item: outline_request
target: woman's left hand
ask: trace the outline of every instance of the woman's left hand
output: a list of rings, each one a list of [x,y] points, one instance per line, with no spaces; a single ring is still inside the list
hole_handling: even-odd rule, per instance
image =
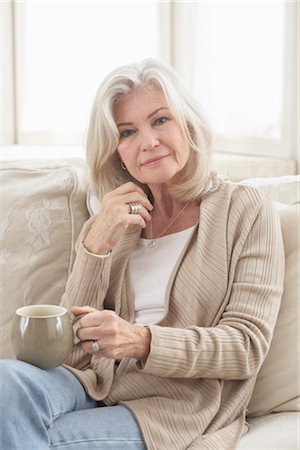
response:
[[[76,316],[84,314],[84,316],[77,321],[77,336],[80,340],[82,350],[88,353],[95,354],[108,358],[115,359],[121,359],[124,357],[129,357],[145,361],[150,351],[151,331],[146,327],[138,325],[134,325],[120,318],[114,311],[108,310],[99,311],[89,306],[83,307],[72,307],[71,312]],[[96,341],[100,349],[96,354],[92,349],[92,344]]]

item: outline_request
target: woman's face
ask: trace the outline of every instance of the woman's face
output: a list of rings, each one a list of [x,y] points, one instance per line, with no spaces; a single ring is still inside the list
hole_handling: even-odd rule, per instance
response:
[[[172,115],[163,92],[155,87],[146,87],[132,93],[117,103],[114,109],[114,119],[119,131],[120,136],[117,150],[129,173],[138,181],[149,186],[170,182],[175,176],[179,175],[188,160],[190,153],[188,142],[178,123]]]

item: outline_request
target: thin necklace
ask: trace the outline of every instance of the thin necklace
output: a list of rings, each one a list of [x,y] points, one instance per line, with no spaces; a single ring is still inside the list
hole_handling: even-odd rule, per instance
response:
[[[152,219],[150,222],[150,227],[151,237],[149,243],[146,245],[150,248],[154,248],[156,245],[156,240],[160,238],[171,226],[183,212],[188,206],[191,202],[191,200],[189,200],[173,219],[171,221],[155,239],[153,238],[152,225]]]

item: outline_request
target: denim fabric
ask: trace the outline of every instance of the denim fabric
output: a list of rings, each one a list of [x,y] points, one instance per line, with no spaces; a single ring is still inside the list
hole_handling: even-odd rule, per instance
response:
[[[145,446],[137,423],[129,410],[122,405],[106,406],[89,398],[80,382],[67,370],[62,367],[45,371],[22,361],[8,360],[0,360],[0,450],[46,450],[50,449],[73,450],[95,450],[99,449],[108,450],[145,450]]]

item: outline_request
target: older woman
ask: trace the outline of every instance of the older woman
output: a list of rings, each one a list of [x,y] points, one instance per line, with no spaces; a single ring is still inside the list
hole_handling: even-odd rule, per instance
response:
[[[174,70],[157,61],[147,60],[138,65],[129,65],[115,70],[103,82],[95,98],[87,139],[87,158],[94,186],[100,199],[100,210],[84,226],[77,245],[77,257],[61,303],[76,315],[82,315],[76,332],[82,348],[72,354],[63,368],[45,371],[21,362],[11,361],[2,364],[1,371],[9,382],[9,396],[1,422],[0,442],[4,448],[40,449],[54,448],[179,450],[190,449],[233,449],[245,429],[245,416],[257,373],[268,350],[280,304],[283,285],[284,255],[279,221],[271,201],[255,189],[222,181],[210,170],[209,145],[210,137],[202,114],[178,81]],[[18,425],[10,426],[11,413]],[[15,416],[16,407],[26,413]]]

